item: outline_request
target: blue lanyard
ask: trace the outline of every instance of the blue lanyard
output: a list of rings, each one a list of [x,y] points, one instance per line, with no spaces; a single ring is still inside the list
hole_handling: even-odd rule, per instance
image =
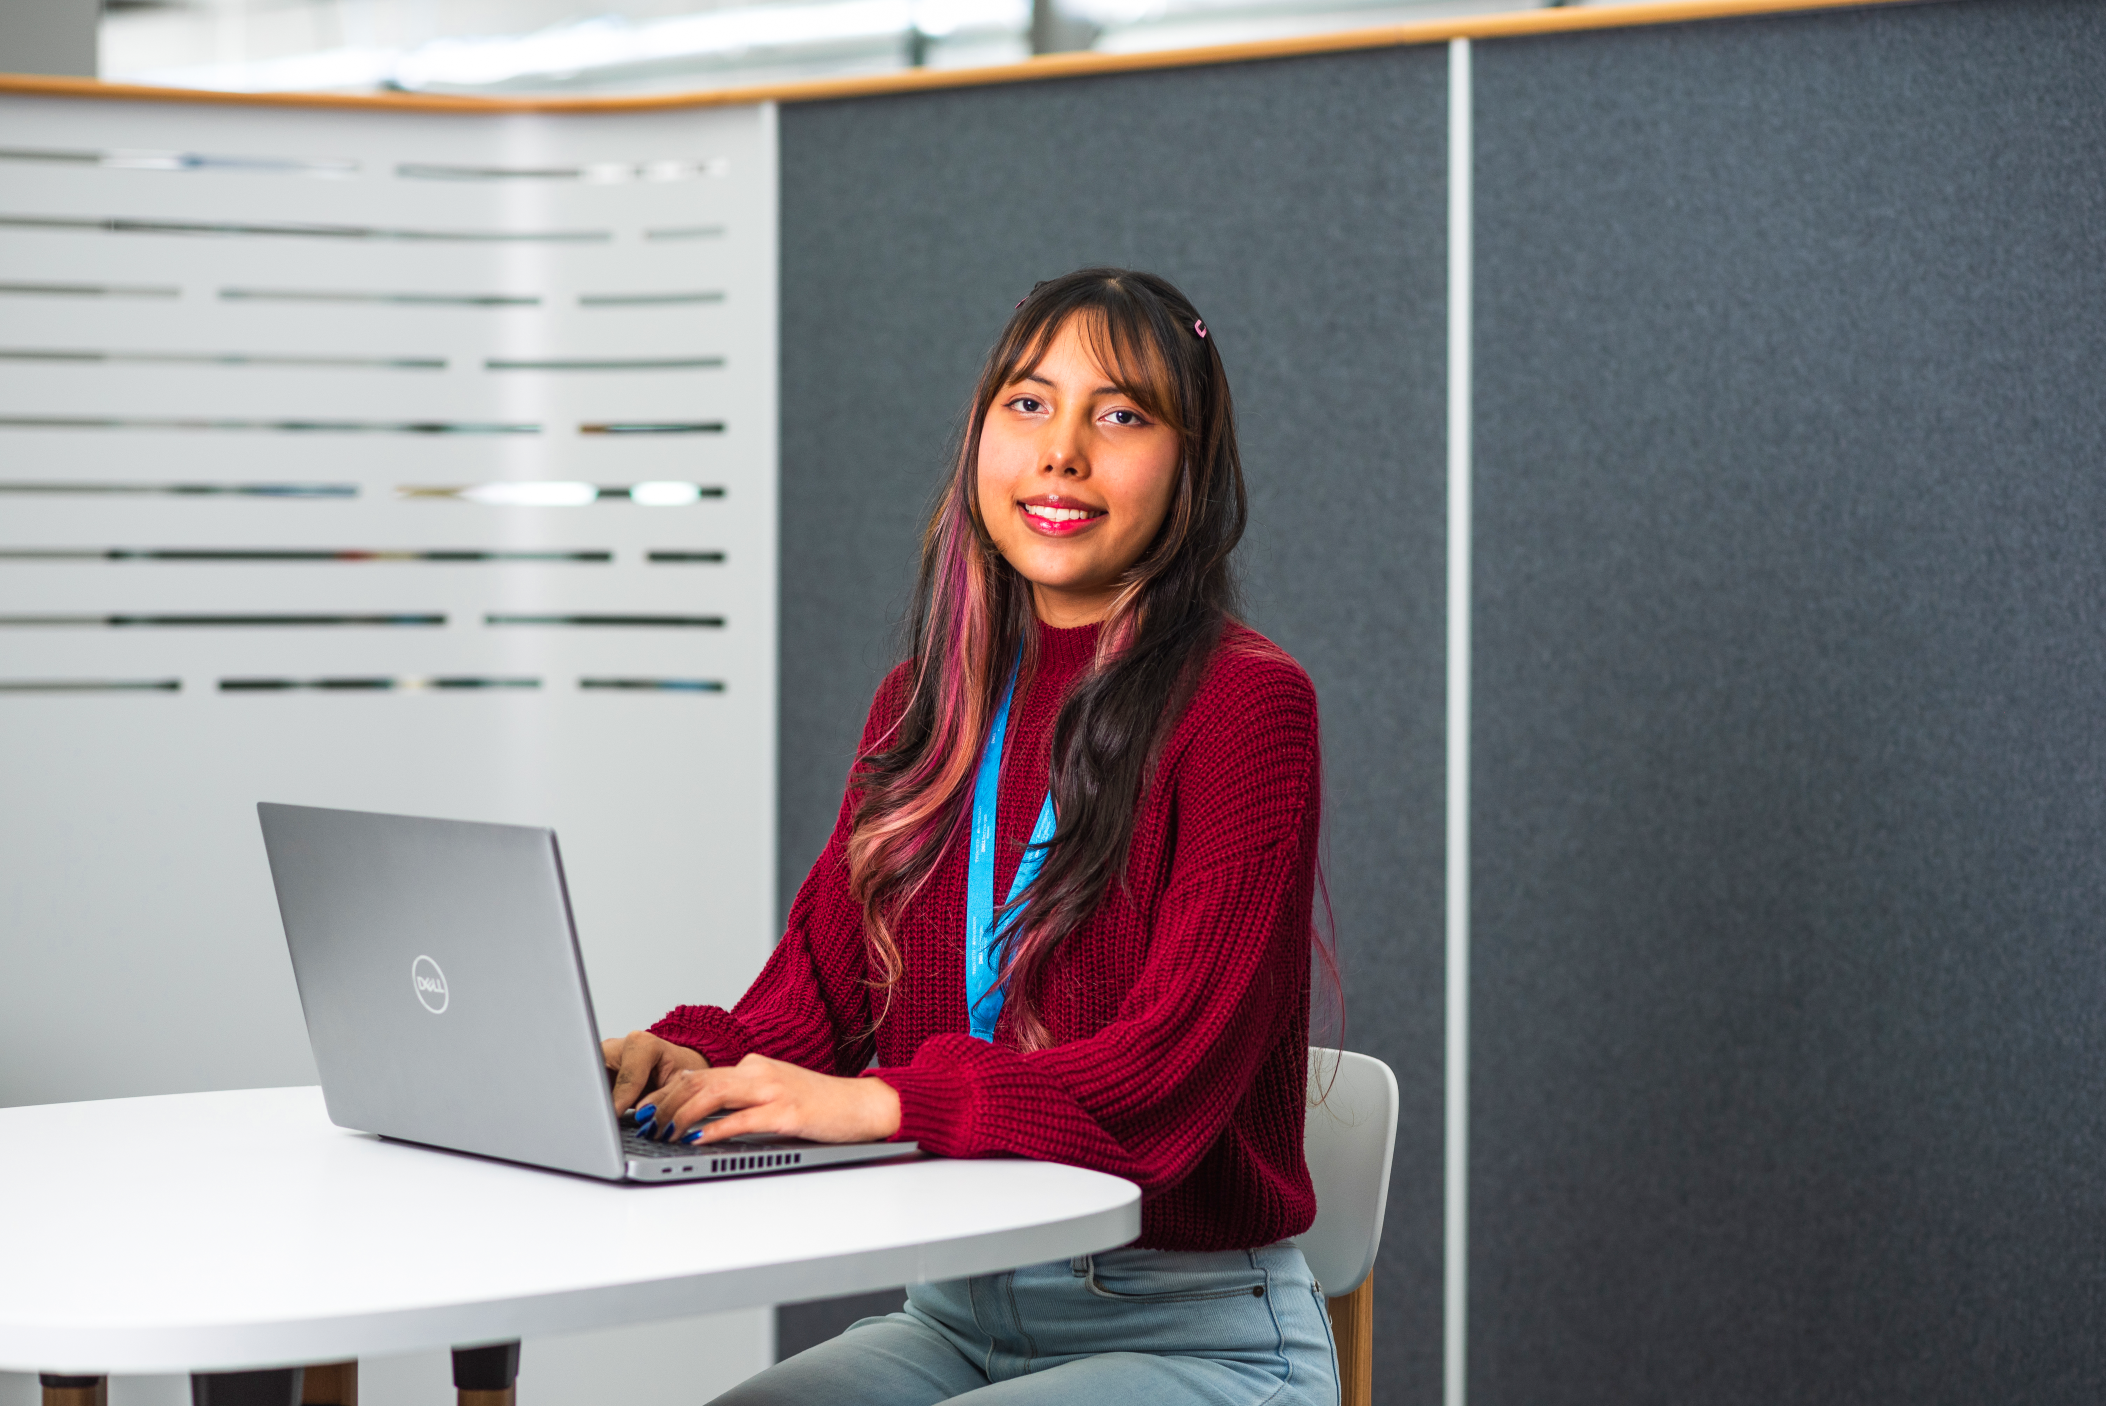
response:
[[[977,772],[973,800],[968,870],[965,968],[967,1009],[971,1036],[991,1042],[1005,995],[998,985],[1002,955],[999,944],[1015,914],[1005,920],[1002,933],[993,932],[994,855],[1001,766],[1007,724],[1017,676],[1014,666],[999,709],[993,718]],[[1010,902],[1036,877],[1057,826],[1051,792],[1045,798],[1010,888]]]

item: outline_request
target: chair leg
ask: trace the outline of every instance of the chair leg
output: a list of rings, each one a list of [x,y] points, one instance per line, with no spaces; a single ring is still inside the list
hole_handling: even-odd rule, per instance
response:
[[[356,1360],[312,1365],[306,1366],[300,1406],[358,1406],[358,1376]]]
[[[40,1374],[43,1406],[107,1406],[107,1378],[103,1376],[72,1376],[56,1374]]]
[[[296,1406],[301,1401],[305,1369],[300,1367],[247,1371],[191,1374],[192,1406]]]
[[[513,1341],[474,1347],[455,1347],[452,1352],[453,1372],[459,1406],[515,1406],[520,1343]]]
[[[1371,1406],[1373,1333],[1372,1312],[1373,1276],[1372,1272],[1351,1294],[1327,1299],[1339,1364],[1341,1396],[1341,1406]]]

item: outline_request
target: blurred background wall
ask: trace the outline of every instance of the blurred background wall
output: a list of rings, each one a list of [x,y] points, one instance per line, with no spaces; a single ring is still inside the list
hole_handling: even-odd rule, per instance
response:
[[[9,72],[94,77],[98,74],[100,29],[102,6],[98,0],[9,0],[0,7],[0,72]]]
[[[1473,489],[1468,1396],[1483,1403],[2089,1400],[2106,1386],[2106,1355],[2086,1327],[2106,1306],[2090,1229],[2106,1206],[2096,1086],[2106,1055],[2101,797],[2106,797],[2098,397],[2106,242],[2093,166],[2106,151],[2106,11],[2071,0],[1996,0],[1759,17],[1473,43]],[[1347,1041],[1397,1069],[1405,1111],[1377,1293],[1376,1399],[1425,1404],[1441,1397],[1442,911],[1446,558],[1449,69],[1442,51],[1409,50],[797,105],[784,114],[785,540],[822,542],[821,569],[785,581],[784,687],[783,885],[821,843],[910,565],[913,535],[983,348],[1031,282],[1089,261],[1154,267],[1197,299],[1236,379],[1254,502],[1246,566],[1252,617],[1309,667],[1325,713],[1331,887],[1348,990]],[[784,1310],[784,1345],[826,1333],[883,1300]]]

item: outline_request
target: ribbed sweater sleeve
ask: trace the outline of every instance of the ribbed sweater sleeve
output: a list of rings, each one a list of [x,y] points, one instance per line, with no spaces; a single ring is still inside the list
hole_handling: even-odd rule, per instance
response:
[[[1245,653],[1218,667],[1177,728],[1154,784],[1173,787],[1168,878],[1154,897],[1143,964],[1111,1020],[1087,1036],[1029,1053],[957,1033],[925,1039],[908,1064],[870,1071],[899,1091],[903,1112],[901,1135],[947,1156],[1009,1154],[1075,1164],[1127,1177],[1152,1194],[1182,1182],[1216,1143],[1264,1062],[1306,1002],[1320,767],[1314,695],[1301,671],[1277,653]]]

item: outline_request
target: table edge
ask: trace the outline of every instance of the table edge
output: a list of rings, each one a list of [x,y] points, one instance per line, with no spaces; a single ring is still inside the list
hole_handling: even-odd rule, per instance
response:
[[[384,1355],[542,1334],[572,1333],[981,1274],[1130,1244],[1140,1234],[1140,1189],[1127,1182],[1125,1195],[1114,1205],[1017,1229],[992,1230],[922,1243],[856,1251],[842,1255],[499,1299],[264,1323],[130,1327],[0,1324],[0,1371],[135,1375],[250,1369]]]

